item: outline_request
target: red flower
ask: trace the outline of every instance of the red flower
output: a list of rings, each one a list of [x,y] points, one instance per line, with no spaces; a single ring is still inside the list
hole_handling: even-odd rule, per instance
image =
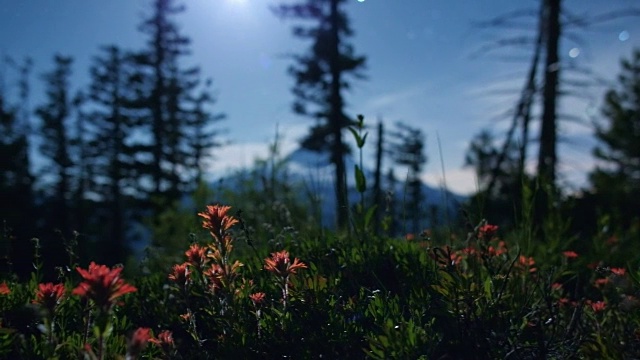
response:
[[[114,305],[114,300],[123,295],[137,291],[135,287],[125,282],[120,276],[122,269],[121,267],[111,269],[104,265],[98,265],[91,261],[88,270],[78,267],[77,270],[84,279],[72,292],[73,295],[78,295],[90,299],[100,308],[107,311]]]
[[[520,255],[519,260],[521,266],[529,268],[529,272],[532,273],[537,271],[537,268],[534,267],[535,263],[535,261],[533,257],[527,257],[523,255]]]
[[[600,278],[595,280],[594,284],[599,287],[602,286],[604,286],[609,283],[610,279],[608,278]]]
[[[254,305],[257,306],[263,303],[265,299],[266,295],[264,292],[260,292],[252,294],[249,296]]]
[[[614,274],[620,276],[624,276],[626,272],[626,269],[624,268],[611,268],[610,271]]]
[[[278,275],[285,277],[291,274],[295,274],[297,269],[307,268],[306,264],[300,262],[298,258],[294,258],[293,264],[290,262],[289,253],[285,250],[279,252],[271,253],[271,257],[265,259],[265,264],[264,268],[268,271],[272,272]]]
[[[5,282],[4,282],[0,284],[0,295],[7,295],[11,293],[11,291]]]
[[[415,239],[415,235],[412,233],[408,233],[405,236],[405,238],[407,241],[411,241]]]
[[[458,251],[454,252],[453,251],[450,255],[450,265],[452,266],[460,264],[463,259],[463,258],[460,252]]]
[[[572,251],[565,251],[561,254],[567,258],[570,259],[577,258],[578,256],[578,254],[576,252]]]
[[[38,285],[38,290],[36,294],[36,299],[32,301],[34,304],[38,304],[48,310],[50,314],[54,313],[56,308],[59,304],[63,297],[65,293],[65,288],[63,284],[43,283]]]
[[[217,264],[212,264],[210,268],[204,273],[209,279],[211,286],[212,290],[216,290],[225,288],[224,284],[226,276],[225,269],[221,266]]]
[[[498,244],[497,248],[490,246],[487,249],[490,256],[500,256],[508,252],[505,241],[500,241]]]
[[[135,330],[131,338],[128,342],[127,355],[127,359],[131,358],[134,359],[138,357],[138,356],[146,346],[147,342],[151,339],[151,332],[150,328],[142,328],[142,327]]]
[[[189,263],[184,263],[182,264],[177,264],[173,266],[173,272],[167,277],[171,280],[182,286],[184,286],[188,284],[191,278],[191,274],[189,270]]]
[[[594,312],[600,312],[606,309],[606,303],[602,301],[592,302],[589,301],[588,303]]]
[[[566,305],[570,303],[570,300],[567,298],[561,298],[557,300],[560,305]]]
[[[479,239],[488,240],[492,239],[496,234],[499,227],[495,225],[486,224],[481,226],[478,230],[478,237]]]
[[[239,221],[232,216],[226,214],[231,207],[230,206],[212,205],[208,205],[205,212],[197,213],[200,217],[204,218],[203,223],[203,228],[210,230],[211,234],[220,241],[223,241],[225,232]]]
[[[165,331],[160,332],[156,338],[150,338],[149,341],[160,347],[166,352],[170,349],[171,349],[175,346],[173,337],[172,332],[168,330],[163,330]]]
[[[185,253],[187,258],[187,262],[193,266],[197,269],[201,269],[209,262],[209,258],[207,256],[208,248],[201,247],[197,244],[193,244]]]
[[[464,254],[462,255],[473,256],[477,254],[477,253],[476,249],[472,247],[466,247],[460,250],[459,249],[459,253]]]

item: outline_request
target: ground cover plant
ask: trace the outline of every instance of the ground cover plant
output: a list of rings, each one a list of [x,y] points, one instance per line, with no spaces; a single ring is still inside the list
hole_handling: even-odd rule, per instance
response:
[[[638,292],[638,260],[630,256],[639,232],[637,226],[626,234],[600,233],[589,246],[577,251],[569,240],[527,246],[524,229],[506,234],[484,219],[466,232],[429,231],[398,238],[375,237],[363,229],[364,234],[327,234],[321,238],[298,234],[276,242],[246,241],[245,227],[228,206],[210,204],[199,214],[204,232],[185,245],[183,259],[158,272],[125,276],[124,268],[91,263],[86,266],[71,263],[60,269],[57,281],[42,283],[37,251],[31,280],[22,283],[8,276],[0,285],[0,352],[4,358],[168,359],[223,358],[372,358],[376,359],[461,358],[635,358],[640,356],[640,324]]]

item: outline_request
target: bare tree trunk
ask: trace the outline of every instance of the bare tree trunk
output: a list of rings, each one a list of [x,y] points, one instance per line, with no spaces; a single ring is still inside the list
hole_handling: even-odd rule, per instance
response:
[[[513,140],[513,136],[518,125],[518,120],[522,119],[522,134],[521,143],[519,149],[519,176],[523,177],[525,173],[526,150],[528,143],[528,129],[531,116],[531,106],[533,102],[536,91],[536,77],[545,31],[545,15],[546,3],[542,3],[540,8],[538,32],[534,52],[528,72],[527,79],[514,113],[511,126],[508,131],[507,136],[493,170],[491,178],[485,191],[490,195],[497,182],[501,167],[506,157]]]
[[[342,130],[344,121],[343,104],[341,93],[341,68],[339,46],[340,41],[339,36],[339,25],[338,0],[331,0],[331,7],[330,17],[331,27],[331,50],[332,52],[330,64],[331,79],[330,112],[330,121],[333,137],[333,142],[331,146],[331,160],[335,166],[336,215],[337,217],[337,225],[339,229],[345,229],[348,225],[348,203],[344,157],[345,147],[342,140]]]
[[[546,184],[555,185],[557,158],[556,150],[557,144],[557,102],[559,94],[558,87],[560,66],[558,49],[561,30],[560,20],[561,4],[561,0],[545,0],[546,10],[546,51],[545,78],[543,96],[543,111],[541,129],[539,154],[538,163],[538,177],[542,179]]]

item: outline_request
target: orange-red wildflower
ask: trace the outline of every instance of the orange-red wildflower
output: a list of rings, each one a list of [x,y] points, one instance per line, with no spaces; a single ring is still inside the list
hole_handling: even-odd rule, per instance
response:
[[[610,269],[611,273],[612,273],[619,276],[624,276],[626,273],[626,269],[624,268],[612,268]]]
[[[202,247],[197,244],[192,244],[189,249],[185,253],[187,258],[187,262],[193,266],[197,269],[203,269],[209,261],[209,259],[207,256],[208,248]]]
[[[210,268],[204,273],[208,278],[211,285],[211,289],[215,291],[216,290],[223,289],[225,286],[225,269],[221,266],[217,264],[212,264]]]
[[[490,256],[499,256],[507,253],[508,252],[505,241],[500,241],[497,247],[489,246],[487,250]]]
[[[565,297],[558,299],[558,304],[561,306],[568,306],[575,307],[579,304],[575,301],[572,301]]]
[[[461,254],[469,256],[473,256],[477,254],[477,250],[475,248],[471,247],[466,247],[458,251],[461,253]]]
[[[11,293],[11,291],[8,286],[5,282],[1,283],[0,284],[0,295],[7,295]]]
[[[594,284],[599,287],[604,286],[610,282],[610,279],[608,278],[599,278],[594,281]]]
[[[256,293],[249,295],[249,297],[255,306],[259,306],[261,304],[265,301],[266,294],[263,292],[260,292]]]
[[[486,224],[481,226],[478,230],[478,238],[482,240],[486,240],[487,241],[492,239],[497,233],[497,231],[499,227],[496,225]]]
[[[414,240],[415,239],[415,235],[412,233],[407,233],[405,236],[405,240],[410,241]]]
[[[533,257],[527,257],[523,255],[519,255],[519,262],[521,266],[528,268],[530,273],[536,272],[537,268],[534,267],[535,263],[535,261]]]
[[[127,353],[127,358],[131,358],[133,359],[137,358],[142,351],[146,347],[147,343],[151,338],[151,332],[150,328],[143,328],[141,327],[135,330],[131,338],[128,342]]]
[[[135,287],[125,282],[120,276],[122,268],[118,267],[111,269],[104,265],[98,265],[92,261],[87,270],[77,267],[78,273],[83,277],[84,281],[79,284],[72,292],[72,294],[84,297],[91,300],[100,308],[104,310],[110,310],[115,303],[113,302],[120,296],[137,291]]]
[[[172,270],[173,270],[171,274],[169,274],[168,278],[173,281],[182,286],[187,285],[190,281],[191,277],[191,273],[189,269],[189,263],[185,263],[181,264],[177,264],[173,266]]]
[[[175,346],[172,332],[168,330],[165,330],[161,332],[154,338],[150,338],[149,341],[150,342],[158,346],[163,349],[163,351],[167,352]]]
[[[589,301],[588,304],[594,312],[600,312],[606,309],[606,304],[604,301],[600,301],[594,302]]]
[[[563,254],[563,256],[569,259],[577,258],[579,256],[576,252],[572,251],[565,251],[561,254]]]
[[[63,284],[43,283],[38,285],[38,290],[36,293],[36,299],[31,302],[37,304],[41,306],[49,312],[50,314],[54,313],[56,308],[60,303],[65,293],[65,288]]]
[[[463,258],[460,252],[458,251],[450,253],[450,265],[452,266],[460,264],[462,262]]]
[[[223,241],[225,232],[239,221],[232,216],[226,214],[231,207],[230,206],[214,205],[209,205],[204,212],[198,213],[199,216],[203,218],[203,228],[208,229],[214,237],[216,237],[219,241]]]
[[[271,272],[284,277],[288,276],[291,274],[295,274],[298,269],[308,268],[307,266],[297,258],[294,258],[293,264],[290,260],[289,253],[285,250],[282,251],[273,253],[272,252],[270,258],[266,258],[265,261],[264,269]]]

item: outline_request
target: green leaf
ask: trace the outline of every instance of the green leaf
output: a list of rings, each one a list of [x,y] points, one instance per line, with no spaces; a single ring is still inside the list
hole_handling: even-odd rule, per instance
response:
[[[368,209],[366,214],[365,215],[365,220],[364,222],[365,228],[368,227],[372,219],[376,209],[377,209],[377,205],[374,205]]]
[[[363,147],[366,141],[367,135],[368,137],[368,132],[366,132],[362,138],[362,139],[361,143],[358,143],[358,147],[361,148]]]
[[[348,129],[352,134],[354,138],[356,141],[357,145],[359,148],[361,147],[360,144],[362,140],[360,136],[356,130],[352,127],[349,127]]]
[[[488,299],[491,299],[492,297],[492,290],[491,292],[492,286],[492,281],[491,277],[487,276],[484,282],[484,292]]]

